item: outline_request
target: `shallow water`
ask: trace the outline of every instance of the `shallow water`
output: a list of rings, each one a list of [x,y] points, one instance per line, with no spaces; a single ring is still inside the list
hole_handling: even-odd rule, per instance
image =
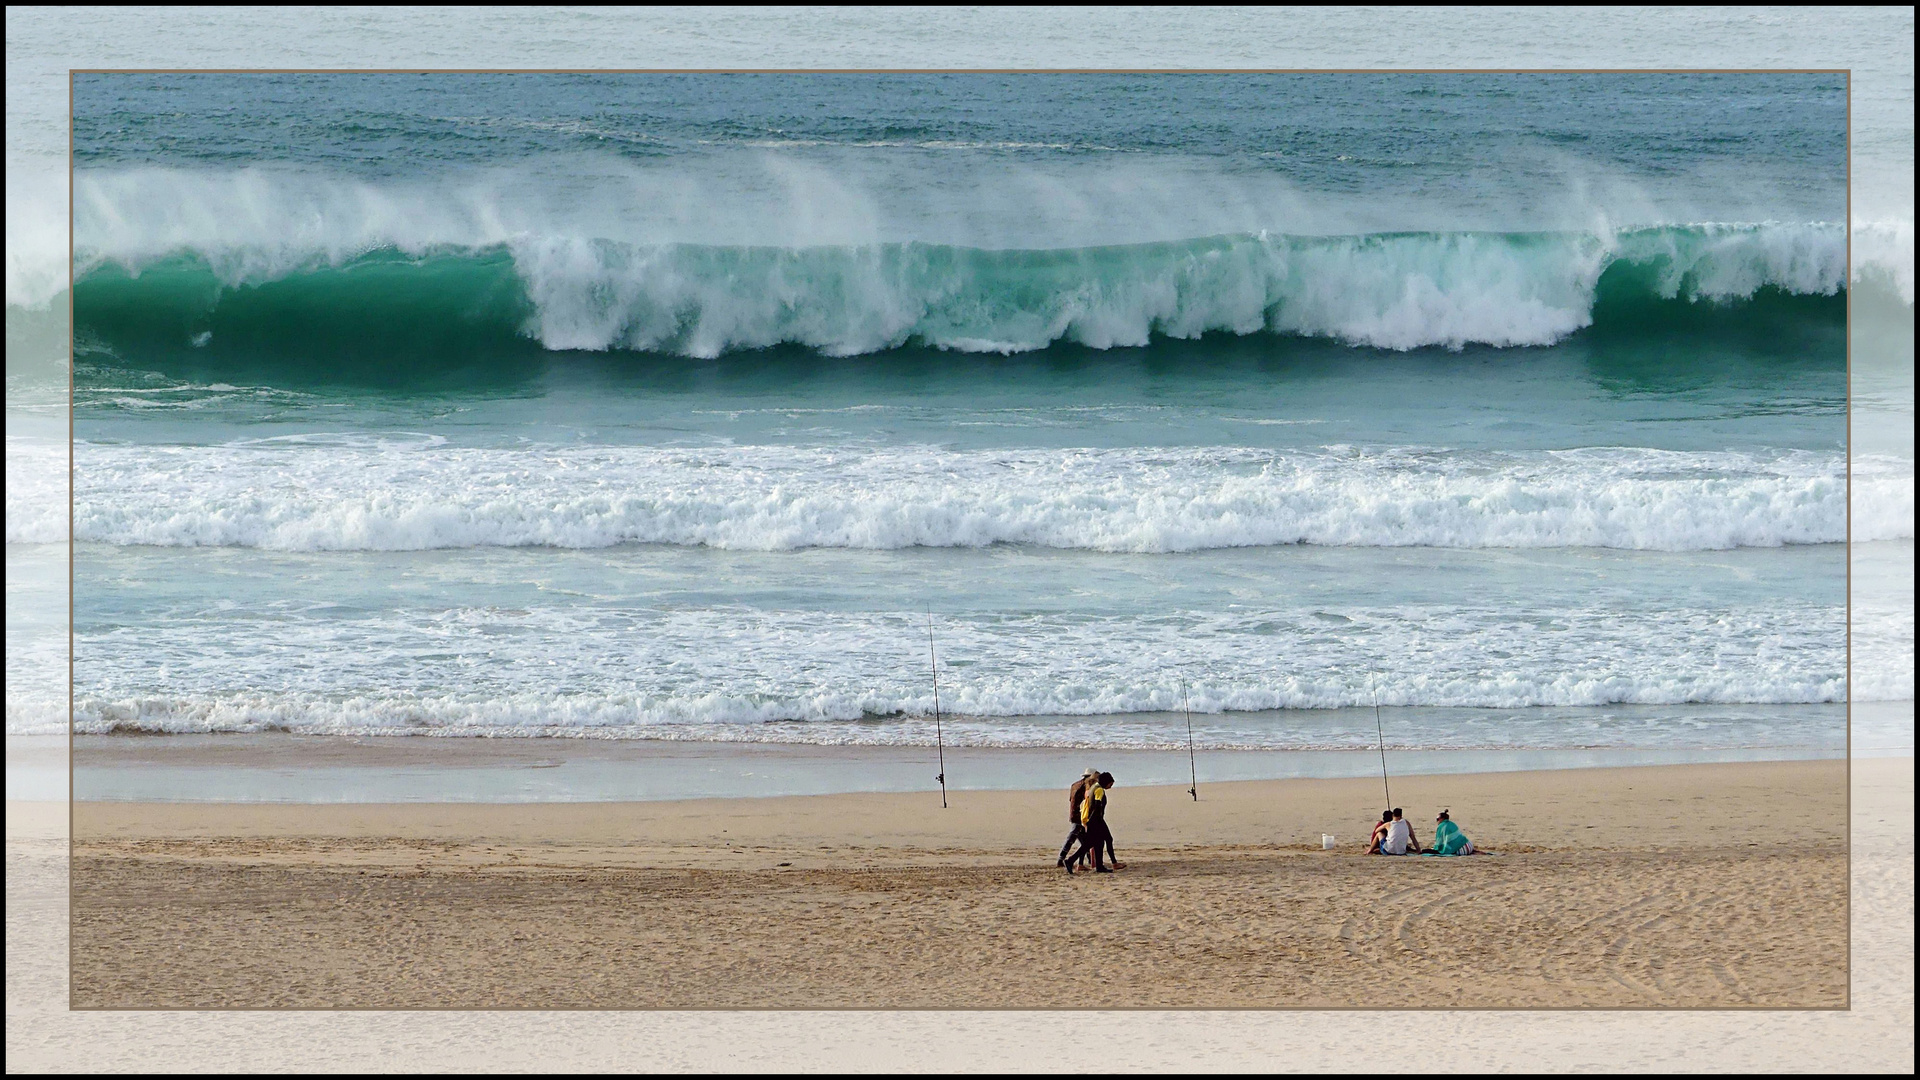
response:
[[[74,745],[73,792],[82,800],[257,802],[595,802],[917,791],[937,798],[939,762],[931,747],[802,747],[747,743],[585,742],[574,740],[443,740],[328,740],[329,746],[290,736],[179,736],[165,740],[81,737]],[[1209,784],[1260,779],[1379,777],[1380,757],[1375,751],[1266,751],[1198,752],[1191,764],[1185,751],[1090,750],[1002,750],[948,747],[944,766],[950,792],[1063,788],[1091,760],[1117,777],[1122,787],[1196,784],[1202,799]],[[1840,749],[1581,749],[1388,752],[1392,775],[1429,775],[1728,761],[1833,758]],[[64,777],[32,769],[31,739],[9,739],[9,798],[36,797],[33,790],[63,785]]]

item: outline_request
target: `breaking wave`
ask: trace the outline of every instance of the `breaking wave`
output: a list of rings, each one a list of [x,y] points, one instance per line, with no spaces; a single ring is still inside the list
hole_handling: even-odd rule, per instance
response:
[[[1689,225],[1594,233],[1419,232],[1334,236],[1231,234],[1160,243],[1026,250],[906,243],[787,247],[638,244],[578,235],[520,234],[481,246],[407,245],[372,233],[359,245],[255,247],[188,246],[138,255],[82,254],[75,303],[79,335],[128,353],[289,350],[306,355],[379,353],[425,364],[433,355],[505,348],[649,352],[708,358],[740,350],[796,345],[841,357],[912,346],[1006,355],[1069,342],[1102,350],[1214,333],[1315,337],[1382,349],[1547,346],[1591,326],[1653,333],[1737,304],[1786,305],[1786,315],[1837,322],[1847,277],[1847,231],[1839,223]]]

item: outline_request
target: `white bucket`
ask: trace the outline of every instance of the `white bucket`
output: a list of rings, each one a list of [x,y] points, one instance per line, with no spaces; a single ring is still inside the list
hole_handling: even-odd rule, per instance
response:
[[[1323,850],[1332,850],[1336,845],[1336,838],[1330,834],[1322,834],[1321,838]]]

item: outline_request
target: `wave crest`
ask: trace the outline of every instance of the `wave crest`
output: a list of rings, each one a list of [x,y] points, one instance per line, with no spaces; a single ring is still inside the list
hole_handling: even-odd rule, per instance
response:
[[[1101,349],[1145,345],[1155,336],[1190,339],[1214,332],[1320,337],[1379,348],[1551,345],[1590,325],[1605,302],[1627,323],[1648,305],[1740,302],[1764,295],[1832,296],[1846,285],[1847,237],[1839,223],[1666,226],[1611,234],[1455,232],[1316,236],[1233,234],[1172,242],[1038,250],[1001,250],[923,243],[782,247],[640,244],[569,234],[522,234],[482,247],[423,246],[174,249],[147,259],[94,253],[76,299],[80,326],[105,341],[176,350],[333,335],[342,352],[433,333],[504,339],[523,335],[549,350],[634,350],[708,358],[739,350],[795,344],[842,357],[916,345],[973,352],[1015,353],[1070,342]]]

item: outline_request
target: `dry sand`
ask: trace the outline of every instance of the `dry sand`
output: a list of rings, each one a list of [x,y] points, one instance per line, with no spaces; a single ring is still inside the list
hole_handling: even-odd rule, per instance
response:
[[[1393,791],[1424,835],[1443,804],[1493,857],[1393,860],[1356,854],[1380,797],[1378,784],[1344,779],[1210,785],[1196,805],[1179,788],[1116,788],[1111,814],[1125,871],[1068,877],[1052,865],[1066,828],[1064,792],[958,792],[945,812],[934,795],[861,795],[613,804],[395,805],[76,804],[73,826],[71,999],[74,1007],[996,1008],[1474,1006],[1843,1006],[1847,1005],[1846,763],[1828,760],[1402,778]],[[1320,833],[1341,836],[1343,850],[1319,851]]]

